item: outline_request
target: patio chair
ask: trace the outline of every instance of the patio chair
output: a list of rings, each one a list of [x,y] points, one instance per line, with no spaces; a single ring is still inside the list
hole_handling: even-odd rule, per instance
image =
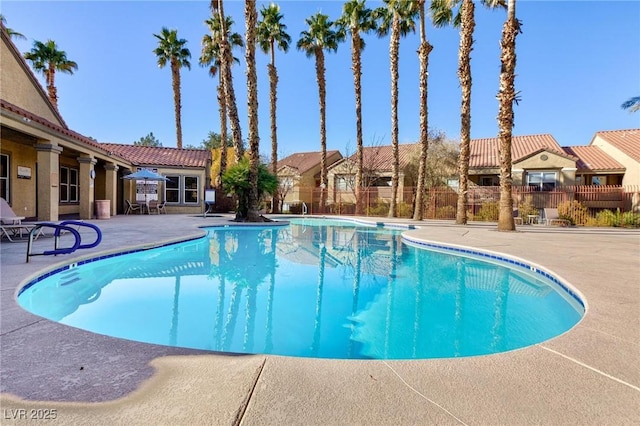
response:
[[[519,212],[518,208],[513,208],[513,212],[514,224],[519,225],[523,225],[523,218],[521,217],[519,217]]]
[[[157,205],[157,209],[159,214],[167,214],[166,208],[166,201],[163,201]]]
[[[546,226],[550,226],[554,224],[558,224],[562,226],[570,226],[570,221],[563,219],[559,217],[558,208],[544,208],[544,222]]]
[[[17,216],[5,199],[0,197],[0,239],[5,236],[9,241],[13,242],[16,237],[23,238],[23,232],[29,233],[36,225],[22,222],[25,218],[24,216]],[[41,235],[41,231],[34,237],[36,238]]]
[[[150,200],[148,204],[148,213],[150,214],[154,213],[154,211],[158,214],[160,214],[159,205],[158,201],[156,200]]]
[[[126,204],[125,216],[133,212],[137,211],[141,212],[141,207],[139,204],[135,203],[131,203],[131,201],[129,200],[125,200]]]

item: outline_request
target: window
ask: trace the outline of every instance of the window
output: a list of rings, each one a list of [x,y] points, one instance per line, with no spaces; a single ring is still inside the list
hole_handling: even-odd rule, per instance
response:
[[[199,196],[200,192],[199,177],[195,176],[166,176],[168,180],[165,183],[165,200],[169,203],[199,204],[200,200]]]
[[[336,176],[335,185],[336,190],[341,191],[347,191],[349,186],[349,177],[345,175],[338,175],[340,176]]]
[[[556,186],[557,178],[557,172],[544,172],[527,172],[527,185],[533,189],[537,191],[551,191],[555,190]]]
[[[60,167],[60,203],[77,203],[79,200],[78,183],[79,173],[78,169],[76,169],[65,167]]]
[[[9,171],[10,169],[9,156],[4,154],[0,154],[0,196],[10,203],[9,194],[9,179],[10,175]]]

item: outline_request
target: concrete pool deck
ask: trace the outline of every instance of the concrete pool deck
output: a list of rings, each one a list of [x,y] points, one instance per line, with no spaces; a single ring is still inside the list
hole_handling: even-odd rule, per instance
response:
[[[150,246],[204,233],[197,227],[229,222],[230,216],[208,217],[177,215],[132,215],[91,222],[103,229],[101,246],[64,256],[38,256],[25,264],[26,242],[0,243],[0,392],[0,424],[32,424],[33,418],[55,417],[54,424],[187,424],[191,425],[372,424],[465,424],[469,425],[526,424],[614,425],[640,424],[640,231],[609,228],[565,228],[524,225],[512,233],[497,232],[495,224],[454,225],[451,221],[392,221],[420,226],[412,235],[426,240],[474,247],[516,256],[544,266],[576,287],[586,299],[589,312],[575,328],[557,338],[523,349],[495,355],[465,358],[409,361],[335,360],[258,355],[232,355],[144,344],[99,335],[55,323],[30,314],[18,306],[15,297],[20,286],[43,271],[82,258],[127,247]],[[37,240],[36,251],[53,247],[51,237]],[[362,220],[389,221],[379,217]]]

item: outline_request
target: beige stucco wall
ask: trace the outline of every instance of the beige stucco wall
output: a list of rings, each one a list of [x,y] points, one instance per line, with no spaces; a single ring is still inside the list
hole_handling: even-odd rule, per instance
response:
[[[600,147],[604,152],[624,166],[626,170],[622,181],[622,185],[629,186],[640,186],[640,162],[635,160],[597,135],[596,135],[591,145]]]
[[[10,161],[10,200],[7,200],[17,216],[32,217],[36,216],[36,206],[35,202],[36,192],[36,171],[35,167],[36,161],[36,150],[28,148],[24,145],[1,139],[0,151],[4,154],[9,155]],[[18,166],[31,168],[31,179],[18,179]]]
[[[558,171],[558,186],[575,185],[575,175],[577,170],[575,161],[569,158],[546,151],[527,158],[519,162],[513,164],[512,169],[514,185],[524,185],[526,181],[524,177],[527,171]],[[547,159],[543,160],[545,155]]]
[[[48,105],[45,96],[34,84],[39,84],[37,81],[30,77],[28,72],[20,62],[15,57],[12,49],[9,48],[3,36],[0,51],[0,56],[2,64],[2,71],[0,74],[0,87],[2,99],[55,123],[60,125],[61,123]]]

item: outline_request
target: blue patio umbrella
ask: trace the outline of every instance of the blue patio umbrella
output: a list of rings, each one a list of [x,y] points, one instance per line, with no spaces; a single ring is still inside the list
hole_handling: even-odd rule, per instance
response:
[[[123,179],[128,180],[144,180],[145,189],[144,194],[145,192],[145,204],[147,204],[147,181],[167,181],[167,178],[159,174],[147,169],[142,169],[130,174],[123,177]]]

